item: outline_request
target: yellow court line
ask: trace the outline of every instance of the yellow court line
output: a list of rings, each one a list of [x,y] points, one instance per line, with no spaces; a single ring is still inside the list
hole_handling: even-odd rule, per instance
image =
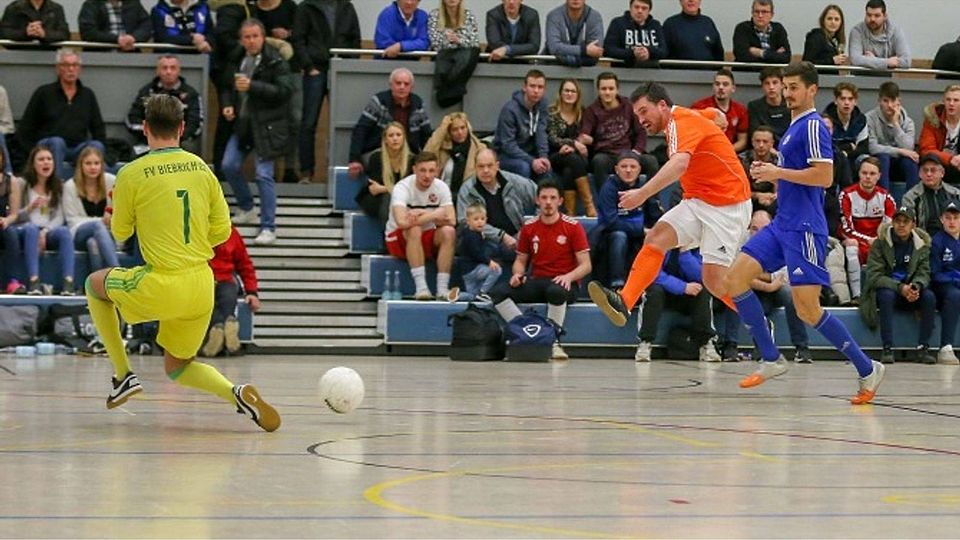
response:
[[[364,498],[371,503],[382,508],[400,513],[446,522],[485,527],[533,532],[551,535],[585,538],[618,539],[635,537],[583,530],[536,526],[465,517],[428,511],[399,504],[384,498],[383,493],[389,489],[411,483],[447,478],[481,474],[502,473],[523,470],[561,468],[577,468],[587,466],[604,466],[617,465],[617,463],[599,464],[581,463],[579,464],[560,464],[506,467],[438,473],[412,476],[383,482],[374,485],[364,491]]]
[[[663,432],[659,430],[640,427],[632,424],[624,423],[611,420],[598,420],[597,423],[613,426],[622,429],[636,432],[686,444],[691,446],[704,448],[721,446],[720,444]]]

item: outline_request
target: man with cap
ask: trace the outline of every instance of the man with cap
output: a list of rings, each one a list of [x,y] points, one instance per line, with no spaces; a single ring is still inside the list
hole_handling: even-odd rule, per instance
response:
[[[957,308],[960,304],[960,202],[949,202],[939,217],[943,228],[933,236],[931,250],[931,288],[936,297],[941,316],[941,337],[940,348],[937,358],[939,364],[960,365],[960,361],[954,353],[953,345],[960,316],[960,312]]]
[[[636,188],[646,181],[639,155],[630,150],[619,153],[614,170],[601,185],[597,202],[598,218],[598,228],[591,235],[595,259],[602,253],[606,254],[608,277],[607,283],[614,289],[622,287],[626,281],[627,261],[632,261],[642,245],[645,237],[645,230],[653,226],[664,212],[657,198],[650,198],[641,206],[630,209],[621,208],[619,204],[619,193]]]
[[[876,328],[878,317],[883,348],[881,362],[890,363],[894,362],[893,343],[894,310],[919,312],[919,330],[916,360],[925,364],[934,364],[938,360],[928,349],[935,319],[936,297],[929,287],[931,274],[931,237],[922,229],[916,226],[916,216],[913,208],[902,206],[895,211],[892,223],[884,223],[878,230],[878,239],[871,246],[866,265],[866,277],[860,305],[860,313],[867,327]]]
[[[939,218],[943,209],[952,201],[960,201],[960,188],[951,185],[944,182],[945,169],[941,158],[936,154],[931,152],[923,155],[919,163],[920,171],[920,183],[914,186],[905,193],[900,204],[909,208],[915,213],[918,225],[932,235],[941,229],[941,225]]]

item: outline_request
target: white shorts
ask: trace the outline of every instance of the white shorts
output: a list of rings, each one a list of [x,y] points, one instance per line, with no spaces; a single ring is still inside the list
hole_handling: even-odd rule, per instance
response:
[[[678,237],[678,246],[682,251],[700,247],[703,263],[731,266],[739,249],[746,240],[752,212],[752,204],[750,200],[726,206],[715,206],[698,199],[692,198],[683,200],[663,215],[661,219],[671,225]]]

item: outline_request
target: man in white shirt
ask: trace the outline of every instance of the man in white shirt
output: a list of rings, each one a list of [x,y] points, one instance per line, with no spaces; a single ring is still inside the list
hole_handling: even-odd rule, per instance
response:
[[[425,263],[426,259],[436,259],[437,269],[437,300],[448,301],[450,273],[454,256],[456,219],[452,196],[448,186],[437,177],[439,172],[437,156],[431,152],[422,152],[415,157],[413,167],[414,174],[395,184],[391,198],[391,211],[385,230],[387,251],[395,257],[408,261],[416,287],[415,298],[419,300],[430,300],[434,298],[426,282]]]

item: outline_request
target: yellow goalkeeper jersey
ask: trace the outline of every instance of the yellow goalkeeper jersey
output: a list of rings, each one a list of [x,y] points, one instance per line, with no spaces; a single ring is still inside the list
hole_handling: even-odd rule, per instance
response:
[[[114,237],[120,241],[126,240],[136,232],[145,261],[155,270],[161,272],[175,272],[206,264],[213,256],[213,247],[227,240],[231,232],[229,209],[218,180],[202,159],[179,148],[157,149],[123,167],[118,173],[113,193],[113,213],[111,227]]]

